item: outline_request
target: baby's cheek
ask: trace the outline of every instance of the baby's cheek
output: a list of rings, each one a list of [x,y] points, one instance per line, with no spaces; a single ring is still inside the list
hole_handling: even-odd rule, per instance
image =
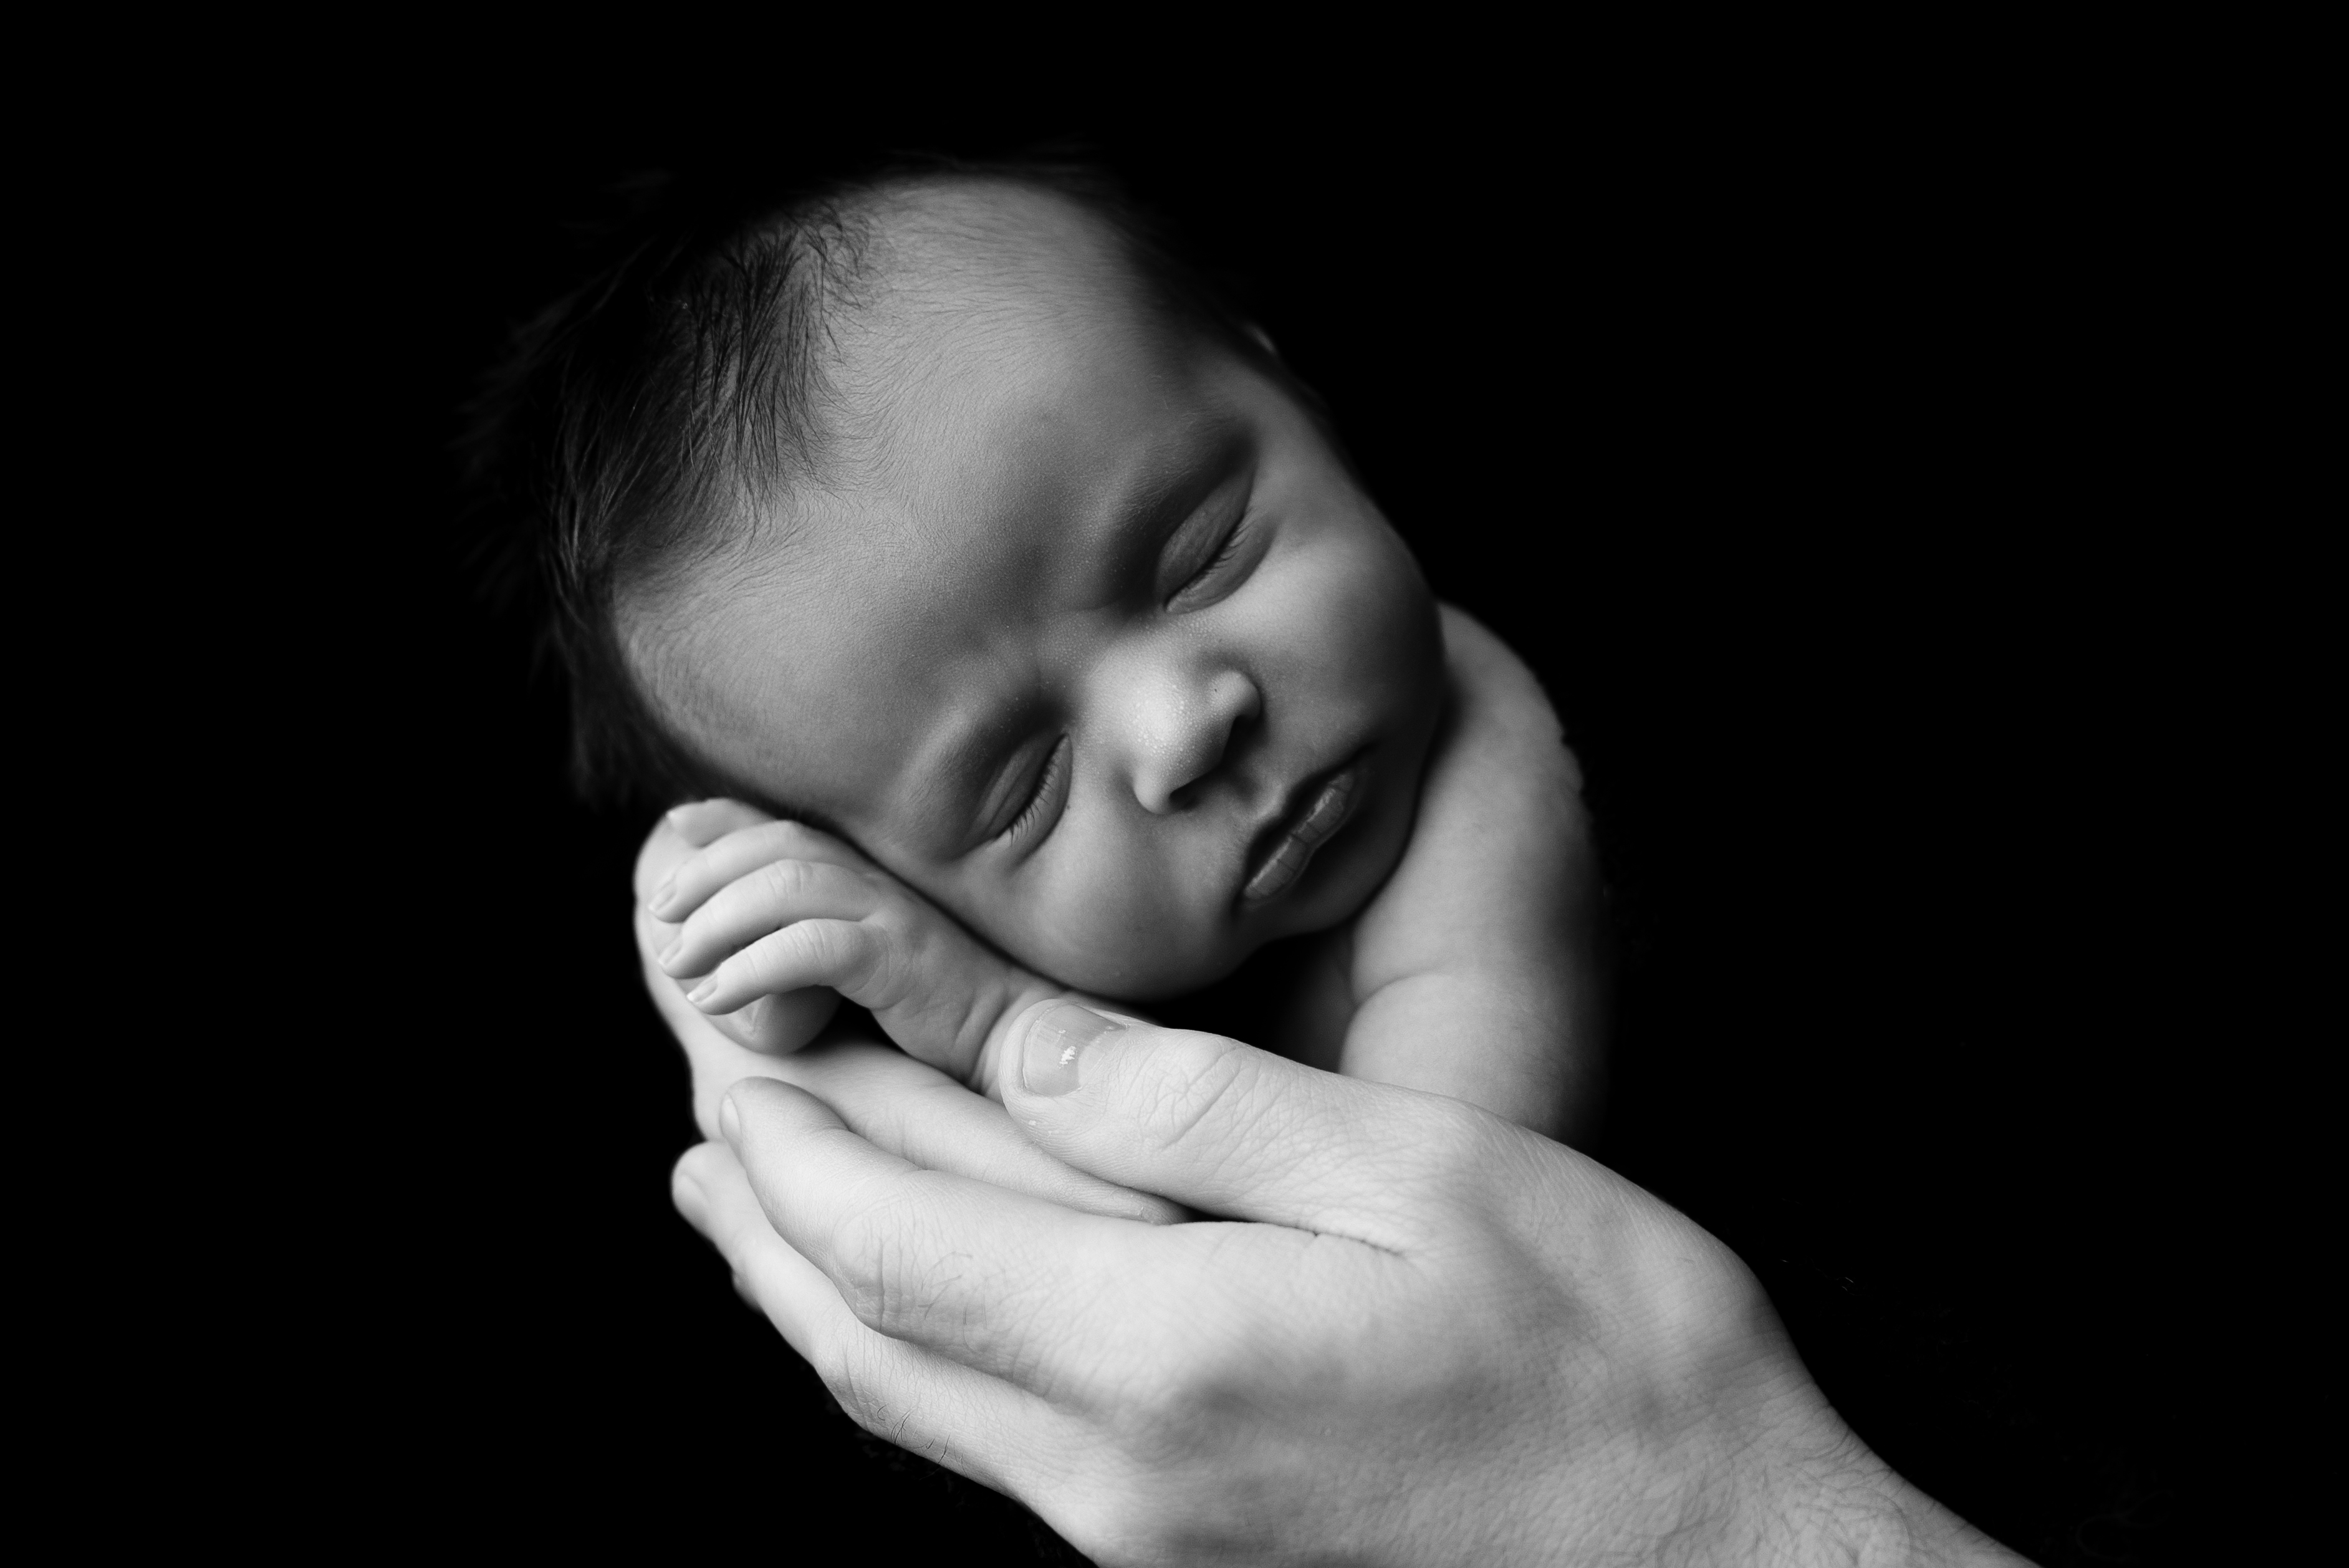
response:
[[[1344,649],[1338,668],[1388,689],[1390,697],[1408,693],[1433,702],[1440,689],[1443,659],[1441,635],[1434,600],[1401,540],[1382,528],[1375,535],[1356,541],[1343,555],[1342,566],[1323,575],[1320,587],[1326,625],[1333,641]]]
[[[1018,924],[1023,935],[1015,957],[1071,987],[1141,1002],[1180,993],[1208,984],[1235,961],[1225,950],[1230,933],[1209,926],[1184,898],[1179,870],[1158,865],[1144,844],[1112,847],[1097,841],[1072,848],[1030,892]]]
[[[1273,570],[1247,608],[1255,622],[1247,634],[1267,653],[1266,669],[1293,704],[1313,709],[1335,702],[1347,712],[1382,711],[1440,701],[1443,658],[1436,604],[1406,546],[1372,514],[1323,521],[1305,535],[1295,550],[1267,563]]]

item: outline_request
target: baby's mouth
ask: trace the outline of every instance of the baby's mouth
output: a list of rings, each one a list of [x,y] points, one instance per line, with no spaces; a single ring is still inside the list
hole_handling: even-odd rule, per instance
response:
[[[1350,763],[1307,799],[1309,804],[1275,826],[1276,837],[1255,863],[1240,893],[1243,905],[1261,904],[1283,891],[1301,876],[1316,849],[1344,826],[1354,804],[1361,775],[1360,762]]]

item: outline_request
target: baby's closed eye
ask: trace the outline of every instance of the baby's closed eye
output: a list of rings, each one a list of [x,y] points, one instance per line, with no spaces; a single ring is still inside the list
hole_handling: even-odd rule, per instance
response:
[[[997,837],[1009,845],[1025,846],[1048,834],[1057,821],[1067,798],[1073,744],[1065,733],[1058,738],[1037,772],[1033,784],[1019,814]]]

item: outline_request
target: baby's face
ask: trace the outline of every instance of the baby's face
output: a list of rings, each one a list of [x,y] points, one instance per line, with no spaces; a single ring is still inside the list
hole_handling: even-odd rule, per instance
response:
[[[769,504],[750,544],[706,565],[627,623],[631,651],[661,708],[711,760],[772,796],[827,815],[885,867],[1022,962],[1075,987],[1135,1000],[1174,994],[1217,979],[1268,940],[1336,924],[1361,906],[1400,857],[1440,703],[1443,654],[1432,600],[1410,555],[1293,397],[1238,357],[1154,323],[1081,219],[1045,203],[1012,255],[913,272],[843,330],[843,415],[826,475]]]

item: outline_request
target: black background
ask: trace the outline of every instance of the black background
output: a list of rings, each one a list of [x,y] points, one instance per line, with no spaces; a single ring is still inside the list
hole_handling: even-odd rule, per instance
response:
[[[1332,403],[1343,436],[1441,593],[1488,622],[1542,674],[1587,770],[1610,887],[1619,964],[1611,1112],[1598,1154],[1727,1238],[1763,1276],[1828,1394],[1870,1444],[1939,1498],[2043,1563],[2171,1561],[2218,1461],[2192,1400],[2238,1373],[2197,1338],[2210,1313],[2177,1268],[2224,1220],[2182,1155],[2218,1114],[2225,1016],[2208,977],[2233,961],[2209,891],[2244,840],[2210,780],[2245,727],[2226,661],[2238,588],[2193,521],[2205,472],[2170,413],[2207,325],[2168,307],[2189,273],[2174,243],[2211,171],[2168,139],[1976,103],[1932,112],[1572,113],[1523,84],[1487,101],[1335,96],[1313,113],[1170,115],[1163,106],[865,103],[846,137],[967,148],[1081,135],[1239,280],[1287,356]],[[295,1428],[365,1435],[325,1470],[385,1530],[471,1540],[657,1529],[684,1544],[734,1529],[791,1558],[1032,1555],[1042,1539],[1018,1509],[856,1435],[667,1203],[667,1168],[691,1138],[682,1066],[636,989],[625,873],[644,823],[593,816],[565,794],[560,690],[531,670],[529,628],[478,592],[449,448],[471,378],[571,265],[567,223],[619,171],[802,133],[807,109],[722,94],[657,106],[585,80],[494,113],[462,94],[333,120],[270,119],[191,167],[240,286],[190,319],[183,376],[231,402],[234,562],[254,589],[218,638],[251,718],[206,736],[272,760],[243,776],[301,826],[273,832],[320,912],[293,971],[373,976],[301,996],[302,1016],[360,1064],[310,1079],[348,1126],[284,1199],[318,1337]]]

